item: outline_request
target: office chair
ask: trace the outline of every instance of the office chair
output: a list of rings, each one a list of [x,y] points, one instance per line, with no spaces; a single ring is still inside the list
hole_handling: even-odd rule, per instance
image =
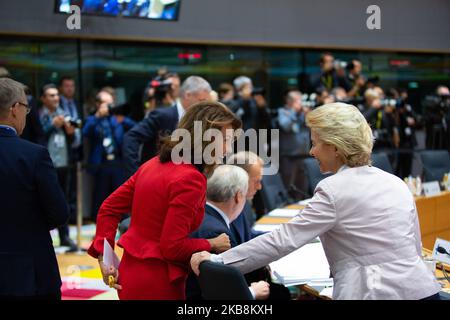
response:
[[[423,165],[424,175],[425,181],[442,181],[444,174],[450,172],[450,153],[446,150],[426,150],[420,152],[420,157]]]
[[[199,267],[200,269],[199,282],[203,298],[206,300],[253,300],[253,297],[248,287],[246,280],[240,271],[234,267],[208,261],[203,261]]]
[[[292,202],[286,189],[279,173],[273,175],[264,175],[262,179],[262,184],[261,195],[263,202],[265,208],[268,212],[279,207],[286,205]]]
[[[380,153],[373,153],[371,159],[372,157],[372,164],[373,166],[378,168],[389,173],[394,174],[393,169],[386,153],[382,152],[378,152]]]
[[[314,193],[315,188],[320,181],[325,178],[331,175],[332,174],[321,174],[320,169],[316,159],[312,158],[307,158],[303,160],[306,171],[306,172],[308,179],[308,191],[312,196]]]

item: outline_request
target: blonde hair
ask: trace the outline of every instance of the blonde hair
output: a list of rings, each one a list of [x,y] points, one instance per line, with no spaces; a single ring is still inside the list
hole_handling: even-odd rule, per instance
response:
[[[362,166],[371,164],[371,156],[373,145],[373,136],[371,128],[362,114],[355,106],[343,103],[330,103],[317,108],[306,115],[306,123],[318,136],[324,142],[335,146],[338,154],[342,159],[344,163],[350,167]]]

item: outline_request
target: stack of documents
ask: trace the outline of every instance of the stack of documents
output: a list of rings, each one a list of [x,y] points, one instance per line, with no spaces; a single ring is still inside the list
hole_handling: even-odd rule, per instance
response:
[[[274,276],[283,284],[287,286],[291,285],[306,284],[310,284],[311,286],[324,287],[332,286],[333,282],[330,278],[330,272],[329,265],[327,260],[321,243],[318,242],[308,244],[286,256],[270,264],[270,267]]]
[[[270,217],[281,217],[292,218],[299,214],[302,211],[299,209],[275,209],[266,214]]]

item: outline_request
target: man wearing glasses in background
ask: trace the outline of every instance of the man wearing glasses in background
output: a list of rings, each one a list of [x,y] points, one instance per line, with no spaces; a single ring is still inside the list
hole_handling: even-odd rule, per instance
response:
[[[68,216],[68,209],[48,152],[44,147],[19,138],[22,133],[26,123],[26,116],[30,111],[22,84],[8,78],[0,79],[0,202],[2,206],[0,219],[2,228],[0,235],[0,298],[35,299],[61,299],[61,281],[56,258],[49,231],[67,222]]]

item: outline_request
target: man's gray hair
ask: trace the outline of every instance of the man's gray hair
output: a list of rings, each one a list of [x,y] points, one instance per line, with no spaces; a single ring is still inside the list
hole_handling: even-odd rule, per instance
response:
[[[262,158],[261,158],[256,154],[250,151],[241,151],[237,153],[230,156],[227,160],[227,164],[237,166],[243,169],[248,173],[249,173],[251,166],[257,164],[264,165],[264,162]]]
[[[252,80],[249,77],[245,76],[240,76],[235,79],[234,79],[233,83],[234,87],[238,90],[241,90],[243,86],[248,84],[252,84]]]
[[[212,175],[207,182],[207,199],[214,202],[223,203],[228,201],[234,197],[239,191],[245,196],[247,192],[248,188],[248,175],[246,171],[239,167],[230,165],[219,165],[214,171]]]
[[[24,99],[25,95],[24,88],[26,87],[21,83],[16,81],[9,78],[0,78],[0,115],[5,115],[9,109],[14,103],[19,102]]]
[[[190,76],[183,82],[180,88],[180,94],[182,98],[186,93],[196,93],[204,91],[210,92],[212,90],[210,84],[204,78],[197,76]]]

